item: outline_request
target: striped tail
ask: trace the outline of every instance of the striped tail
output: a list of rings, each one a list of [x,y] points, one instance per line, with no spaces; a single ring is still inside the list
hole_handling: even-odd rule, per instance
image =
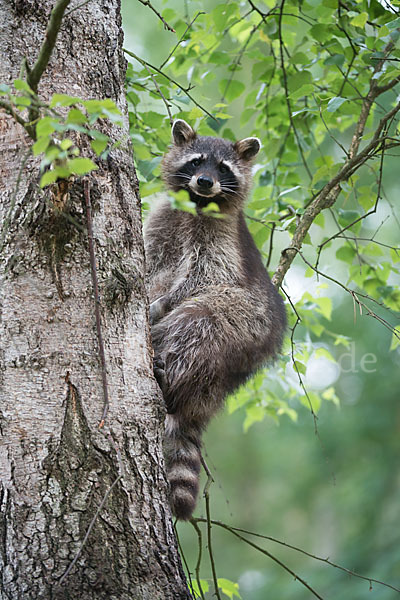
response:
[[[186,520],[190,519],[195,508],[199,489],[199,476],[201,465],[201,455],[200,448],[201,444],[200,435],[198,431],[192,429],[188,430],[185,426],[185,430],[180,429],[178,420],[173,415],[169,414],[166,419],[165,434],[165,449],[167,476],[170,486],[170,501],[171,509],[175,517],[182,520]]]

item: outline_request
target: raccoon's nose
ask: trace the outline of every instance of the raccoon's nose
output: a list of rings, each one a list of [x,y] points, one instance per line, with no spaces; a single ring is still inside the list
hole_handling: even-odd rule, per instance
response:
[[[199,187],[204,189],[208,189],[212,188],[213,184],[214,184],[213,179],[206,175],[202,175],[197,178],[197,183]]]

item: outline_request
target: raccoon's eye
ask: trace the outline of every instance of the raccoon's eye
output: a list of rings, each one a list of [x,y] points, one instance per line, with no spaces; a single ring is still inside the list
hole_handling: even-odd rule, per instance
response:
[[[230,170],[228,166],[227,167],[224,163],[220,163],[218,167],[219,171],[221,174],[225,174],[229,173]]]
[[[191,165],[195,167],[199,166],[201,162],[201,159],[199,158],[195,158],[191,160]]]

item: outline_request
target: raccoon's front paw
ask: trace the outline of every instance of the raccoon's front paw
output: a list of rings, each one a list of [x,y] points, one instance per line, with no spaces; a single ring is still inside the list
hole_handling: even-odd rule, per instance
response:
[[[159,386],[164,395],[166,394],[168,383],[166,374],[164,361],[161,359],[155,359],[153,365],[153,369],[154,375]]]

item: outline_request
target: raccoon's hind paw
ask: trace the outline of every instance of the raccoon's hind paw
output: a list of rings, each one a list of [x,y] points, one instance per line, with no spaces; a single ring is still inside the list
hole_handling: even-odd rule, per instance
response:
[[[159,386],[164,396],[166,393],[168,385],[164,361],[160,359],[155,359],[153,365],[153,369],[154,375]]]

